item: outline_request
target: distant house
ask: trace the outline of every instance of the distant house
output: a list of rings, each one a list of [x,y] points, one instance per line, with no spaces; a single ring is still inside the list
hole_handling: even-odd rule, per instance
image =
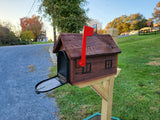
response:
[[[119,35],[121,36],[130,34],[128,32],[124,32]]]
[[[158,28],[160,31],[160,23],[156,23],[152,26],[155,28]]]
[[[140,30],[133,30],[135,31],[131,31],[130,30],[129,35],[133,35],[138,34],[138,31]]]
[[[160,25],[160,23],[157,23],[153,24],[153,27],[159,27]]]
[[[46,31],[42,33],[40,33],[42,34],[38,37],[37,42],[47,42],[48,41],[48,37],[46,37]]]

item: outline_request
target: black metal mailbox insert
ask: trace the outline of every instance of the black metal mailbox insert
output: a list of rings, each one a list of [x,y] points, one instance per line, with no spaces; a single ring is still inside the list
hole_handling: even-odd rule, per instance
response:
[[[64,50],[58,52],[57,61],[57,62],[58,67],[57,65],[58,69],[57,67],[58,72],[57,70],[58,74],[59,74],[64,77],[64,79],[68,82],[70,82],[70,61],[67,56]]]
[[[36,84],[35,89],[35,91],[37,94],[42,93],[48,92],[57,88],[69,82],[70,82],[70,62],[65,52],[66,51],[60,51],[58,52],[57,61],[57,65],[58,63],[57,69],[58,74],[55,76],[42,81]]]

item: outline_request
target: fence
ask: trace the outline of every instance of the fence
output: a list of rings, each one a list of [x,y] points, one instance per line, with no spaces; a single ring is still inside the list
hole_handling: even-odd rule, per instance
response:
[[[141,30],[137,33],[140,35],[145,35],[158,34],[160,31],[160,30],[158,31],[153,31],[147,30],[149,31],[143,30]]]

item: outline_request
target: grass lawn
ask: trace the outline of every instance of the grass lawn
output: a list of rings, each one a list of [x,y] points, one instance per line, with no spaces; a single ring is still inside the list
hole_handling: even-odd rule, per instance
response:
[[[122,120],[160,120],[160,34],[156,35],[152,35],[140,36],[137,35],[124,37],[119,38],[119,43],[118,45],[123,52],[119,55],[118,63],[118,67],[122,69],[119,75],[116,79],[114,85],[113,103],[112,116],[120,118]],[[89,87],[81,88],[81,89],[76,86],[72,86],[68,84],[55,90],[51,93],[46,94],[50,97],[55,97],[59,108],[60,108],[60,118],[64,120],[81,120],[97,112],[101,112],[101,98]],[[56,75],[56,65],[51,70],[50,76]]]
[[[42,44],[53,43],[53,41],[50,41],[46,42],[31,42],[30,44]],[[27,45],[30,43],[23,41],[22,41],[19,43],[13,45]],[[0,46],[12,46],[12,45],[4,44],[6,45],[0,44]]]
[[[53,43],[53,41],[50,41],[46,42],[31,42],[31,44],[42,44]]]

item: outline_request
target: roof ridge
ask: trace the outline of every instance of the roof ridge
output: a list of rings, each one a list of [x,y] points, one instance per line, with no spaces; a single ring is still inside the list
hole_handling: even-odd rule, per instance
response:
[[[112,38],[109,34],[103,35],[103,34],[101,35],[87,36],[86,53],[87,56],[99,55],[120,53],[121,51],[116,44]],[[61,33],[59,36],[59,38],[54,48],[53,52],[56,53],[60,50],[65,49],[68,56],[69,54],[70,58],[76,58],[81,56],[82,42],[82,40],[83,34],[77,33]]]

